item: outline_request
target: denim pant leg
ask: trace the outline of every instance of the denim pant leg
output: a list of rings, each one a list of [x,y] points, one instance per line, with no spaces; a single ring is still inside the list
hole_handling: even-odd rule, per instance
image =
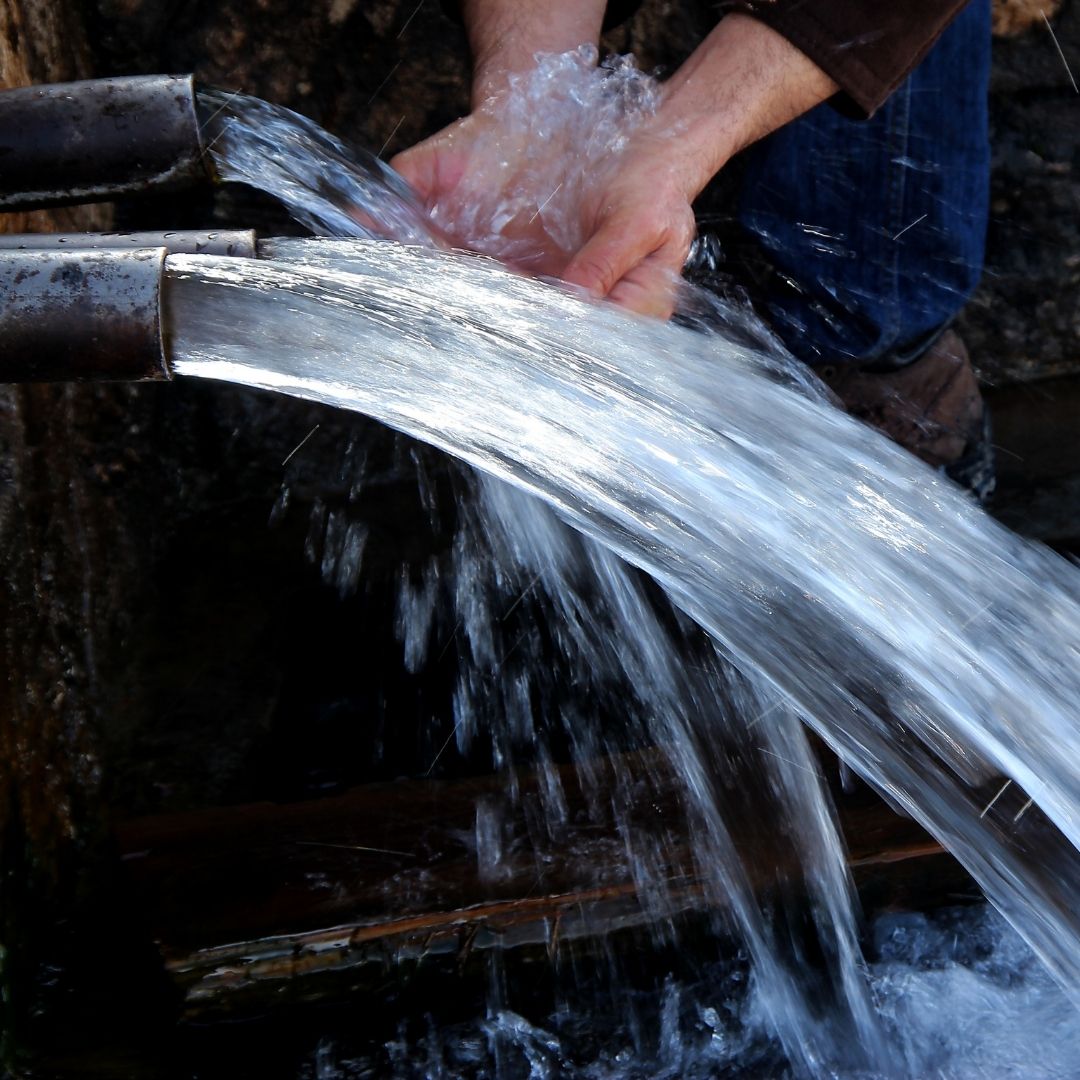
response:
[[[898,364],[915,355],[955,316],[977,285],[982,267],[989,195],[988,89],[990,54],[990,0],[972,0],[913,73],[871,120],[849,120],[825,103],[763,141],[750,152],[739,210],[740,221],[755,237],[778,272],[763,299],[768,319],[793,353],[809,363],[855,362],[868,366]]]

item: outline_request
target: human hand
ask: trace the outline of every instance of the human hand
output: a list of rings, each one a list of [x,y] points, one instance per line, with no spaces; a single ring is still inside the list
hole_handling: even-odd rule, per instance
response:
[[[836,84],[784,39],[753,18],[730,14],[663,88],[642,91],[641,75],[626,67],[596,78],[594,49],[536,58],[533,72],[511,76],[506,88],[483,100],[473,113],[391,162],[419,191],[437,223],[457,244],[496,256],[528,272],[556,276],[638,313],[667,317],[673,310],[679,274],[694,236],[692,201],[735,152],[832,94]]]
[[[516,77],[468,116],[393,159],[391,163],[417,191],[438,227],[460,246],[490,254],[526,272],[562,277],[599,297],[607,297],[637,312],[667,317],[672,309],[678,276],[693,236],[692,194],[684,185],[690,171],[680,157],[677,141],[649,126],[661,95],[657,84],[629,65],[598,73],[595,50],[586,49],[537,59],[534,71]]]
[[[691,197],[682,185],[686,176],[668,140],[645,134],[633,140],[615,162],[593,164],[587,177],[539,179],[521,133],[500,124],[491,114],[480,111],[465,118],[394,158],[391,164],[415,189],[438,225],[460,246],[489,253],[526,272],[561,278],[599,298],[606,297],[631,311],[666,318],[671,314],[680,271],[695,233]],[[563,161],[576,162],[574,147],[565,147]],[[551,146],[545,146],[544,159],[551,162]],[[558,197],[568,186],[578,189]]]
[[[667,317],[674,307],[676,278],[686,260],[694,232],[691,203],[736,152],[830,97],[838,89],[833,80],[787,40],[753,17],[733,13],[724,18],[689,59],[663,87],[662,99],[651,121],[635,133],[608,176],[595,184],[583,203],[586,240],[561,273],[563,278],[634,311]]]
[[[579,207],[581,244],[557,275],[567,282],[636,313],[666,319],[674,310],[681,273],[696,231],[692,203],[695,193],[688,182],[689,174],[671,138],[645,131],[632,139],[618,161],[592,185]]]
[[[543,214],[537,212],[536,179],[532,174],[527,132],[501,121],[493,110],[481,109],[459,120],[428,139],[394,157],[389,164],[415,189],[436,226],[457,246],[492,255],[521,270],[534,274],[557,276],[570,256],[546,230]]]

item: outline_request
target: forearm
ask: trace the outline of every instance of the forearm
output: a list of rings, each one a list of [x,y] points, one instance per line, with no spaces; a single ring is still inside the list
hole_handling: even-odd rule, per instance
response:
[[[828,72],[844,93],[840,107],[857,115],[872,115],[918,64],[951,21],[958,15],[970,0],[904,0],[894,4],[879,0],[821,0],[812,4],[803,0],[723,0],[723,6],[750,14],[772,26]]]
[[[465,0],[462,6],[473,60],[472,102],[474,109],[503,85],[507,74],[529,69],[537,52],[565,52],[584,44],[597,45],[601,30],[607,0],[549,0],[545,4],[523,0]]]
[[[671,134],[672,148],[684,172],[688,197],[692,200],[735,153],[830,97],[837,89],[836,83],[804,54],[762,22],[739,13],[725,17],[665,86],[664,100],[657,117],[657,131]]]

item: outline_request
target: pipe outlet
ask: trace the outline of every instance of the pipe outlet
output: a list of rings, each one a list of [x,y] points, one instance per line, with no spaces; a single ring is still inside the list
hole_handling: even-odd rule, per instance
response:
[[[161,295],[166,248],[157,247],[129,250],[37,251],[0,250],[0,382],[155,380],[171,378],[162,340]]]

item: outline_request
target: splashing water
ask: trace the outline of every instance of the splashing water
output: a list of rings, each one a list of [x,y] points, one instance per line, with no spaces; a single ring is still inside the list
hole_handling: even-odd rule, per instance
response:
[[[398,175],[375,156],[345,144],[308,119],[292,111],[247,95],[200,87],[197,98],[204,144],[221,180],[245,183],[273,193],[292,213],[298,221],[315,231],[342,236],[387,237],[407,243],[433,244],[435,232],[411,190]]]
[[[766,377],[751,353],[678,328],[632,322],[475,259],[433,257],[417,250],[358,244],[348,270],[177,257],[168,263],[177,372],[260,386],[363,411],[540,495],[579,529],[649,572],[746,672],[757,672],[771,689],[763,705],[790,704],[862,774],[891,795],[948,844],[1067,985],[1076,986],[1078,929],[1072,905],[1078,870],[1073,802],[1078,758],[1071,703],[1077,700],[1080,623],[1073,568],[999,528],[932,472],[853,421]],[[1018,821],[985,808],[994,790],[977,785],[997,772],[1012,777],[1037,803]],[[674,734],[684,778],[691,787],[707,782],[688,747],[719,737],[708,729]],[[782,705],[755,730],[783,738]],[[626,632],[636,634],[640,611],[626,610]]]
[[[1080,1052],[1080,1033],[1072,1008],[1020,940],[990,908],[946,909],[932,916],[913,914],[881,916],[870,929],[876,955],[867,972],[880,1011],[896,1042],[890,1074],[953,1080],[1067,1080],[1075,1075]],[[654,1042],[644,1045],[618,1008],[600,1002],[587,990],[580,994],[580,1012],[564,1007],[532,1022],[505,1008],[481,1020],[402,1028],[380,1044],[355,1031],[325,1039],[298,1071],[300,1080],[350,1080],[388,1074],[407,1080],[442,1080],[484,1074],[492,1043],[501,1043],[504,1058],[522,1065],[517,1075],[576,1080],[706,1080],[717,1076],[785,1076],[783,1065],[753,1038],[753,1004],[746,1007],[744,1031],[731,1034],[726,1003],[717,1007],[717,989],[738,984],[738,969],[718,964],[680,983],[668,982],[647,992]]]
[[[998,527],[937,475],[831,407],[730,308],[711,312],[739,333],[719,336],[636,321],[507,272],[487,260],[374,242],[276,241],[260,264],[179,256],[168,259],[168,306],[176,371],[262,387],[361,411],[446,450],[541,500],[526,498],[507,485],[481,480],[473,508],[460,522],[449,584],[435,573],[403,585],[399,621],[409,664],[421,664],[439,598],[450,592],[467,649],[454,706],[458,745],[467,746],[483,717],[502,716],[491,736],[497,765],[510,765],[519,746],[544,740],[527,667],[541,651],[527,638],[511,665],[493,630],[496,615],[541,585],[556,615],[555,632],[581,672],[584,703],[614,682],[635,687],[626,732],[601,731],[585,706],[560,701],[558,717],[578,762],[641,742],[658,744],[681,780],[687,817],[666,836],[625,834],[641,895],[663,917],[666,849],[689,829],[697,867],[750,950],[760,1007],[794,1067],[811,1075],[856,1066],[889,1073],[889,1050],[860,967],[848,880],[831,808],[799,719],[815,730],[856,770],[946,842],[1071,995],[1079,985],[1080,922],[1072,909],[1080,874],[1076,815],[1080,617],[1074,568]],[[306,223],[361,236],[389,199],[384,232],[427,243],[421,216],[398,184],[381,194],[380,167],[348,186],[321,155],[344,150],[305,121],[268,162],[264,106],[230,99],[234,120],[214,145],[222,172],[279,194]],[[783,918],[765,919],[754,897],[752,861],[731,823],[749,809],[780,834],[801,871],[828,972],[825,986],[813,985],[797,954],[785,958]],[[717,645],[687,665],[688,628],[670,628],[626,563],[644,569]],[[484,825],[478,858],[492,857],[498,821]],[[739,768],[758,779],[757,789],[724,790]],[[544,802],[550,820],[560,812],[556,781]],[[596,543],[576,541],[564,521]]]
[[[584,46],[565,54],[539,54],[535,68],[508,76],[506,86],[472,113],[467,122],[472,127],[462,179],[449,191],[439,192],[429,208],[432,222],[462,245],[520,267],[547,270],[564,265],[587,239],[577,210],[604,179],[617,171],[634,131],[643,127],[660,105],[660,84],[639,71],[632,57],[610,57],[597,69],[598,52],[593,46]]]

